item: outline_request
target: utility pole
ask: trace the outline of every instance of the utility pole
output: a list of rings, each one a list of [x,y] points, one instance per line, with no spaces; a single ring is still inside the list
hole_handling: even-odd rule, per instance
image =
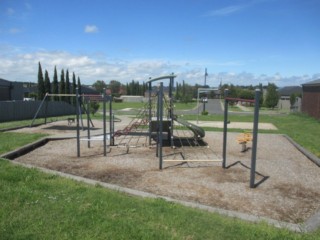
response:
[[[207,97],[207,93],[205,93],[205,97],[203,99],[203,112],[207,111],[206,110],[205,103],[206,105]],[[206,88],[206,79],[208,75],[207,72],[207,68],[205,68],[204,83],[204,88]]]

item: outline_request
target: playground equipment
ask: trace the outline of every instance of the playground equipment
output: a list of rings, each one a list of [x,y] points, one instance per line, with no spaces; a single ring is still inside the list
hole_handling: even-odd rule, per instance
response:
[[[45,125],[47,122],[47,105],[48,101],[46,101],[48,97],[77,97],[77,94],[52,94],[46,93],[39,106],[30,125],[30,127],[33,127],[34,122],[43,106],[45,107]],[[83,109],[86,114],[89,110],[84,104],[85,100],[88,99],[93,98],[98,99],[96,98],[101,98],[101,95],[93,95],[83,94],[79,96],[81,96],[82,100],[79,100],[80,105],[76,107],[80,108],[80,112],[82,112],[81,109]],[[71,125],[72,122],[74,122],[74,118],[68,118],[68,125]],[[81,123],[83,129],[83,120],[81,115]],[[89,120],[93,127],[94,126],[90,118]],[[78,111],[78,110],[79,109],[75,110]]]
[[[252,141],[253,137],[252,139],[252,133],[250,132],[243,132],[245,133],[241,133],[238,137],[237,135],[237,139],[236,139],[238,143],[242,145],[242,149],[241,152],[244,152],[248,150],[247,146],[245,145],[249,142]]]
[[[76,114],[77,136],[77,157],[80,157],[80,140],[89,142],[88,143],[88,148],[90,148],[90,142],[93,141],[103,141],[103,153],[105,157],[107,152],[106,150],[107,146],[107,137],[110,141],[110,146],[114,145],[114,116],[112,113],[112,96],[106,96],[105,91],[106,93],[105,88],[102,95],[83,95],[89,97],[94,97],[101,96],[101,100],[103,101],[103,131],[102,136],[91,138],[90,131],[90,115],[88,110],[86,111],[87,115],[87,138],[80,138],[80,127],[79,120],[82,115],[81,106],[80,108],[81,100],[81,95],[79,95],[79,91],[77,87],[76,92],[76,102],[77,110]],[[110,125],[109,127],[110,133],[107,134],[106,129],[106,102],[109,101],[109,119]],[[87,109],[89,109],[89,106],[90,102],[88,99],[87,104]]]
[[[256,186],[255,181],[256,166],[257,144],[258,129],[259,115],[259,101],[261,93],[262,92],[258,89],[255,90],[255,99],[253,100],[236,98],[232,98],[228,97],[228,89],[225,89],[224,96],[225,101],[224,108],[224,121],[223,142],[223,157],[222,166],[225,170],[226,166],[227,156],[226,154],[227,150],[227,125],[229,121],[228,120],[228,108],[229,102],[236,102],[234,101],[247,102],[254,103],[254,118],[252,136],[252,151],[251,160],[250,181],[250,188],[254,188]]]
[[[200,127],[174,115],[173,108],[173,93],[172,95],[175,74],[165,76],[151,79],[147,81],[149,92],[149,144],[151,144],[152,136],[155,136],[156,144],[156,155],[159,159],[159,169],[163,169],[163,163],[166,162],[221,162],[221,159],[212,159],[213,152],[211,150],[207,145],[203,143],[202,139],[205,135],[205,131]],[[152,83],[158,81],[164,80],[169,79],[168,101],[164,95],[163,82],[160,83],[154,95],[156,96],[156,104],[152,104],[151,91],[152,93]],[[163,152],[163,145],[166,140],[175,152],[169,155],[179,156],[183,159],[164,159]],[[196,159],[195,157],[197,152],[196,147],[203,147],[200,152],[202,153],[210,151],[208,159]],[[183,128],[189,129],[194,135],[182,138],[179,132],[184,132]],[[188,154],[185,145],[192,151],[192,154]],[[152,106],[156,105],[156,111],[152,111]],[[175,123],[180,124],[177,127]],[[182,125],[182,129],[178,128]],[[182,150],[177,152],[177,149]],[[167,108],[164,108],[165,104]]]
[[[37,117],[47,98],[52,96],[65,97],[76,97],[76,121],[77,137],[76,135],[77,141],[77,157],[80,157],[80,141],[88,141],[88,148],[90,148],[90,141],[103,141],[104,149],[104,156],[106,156],[107,139],[110,140],[110,146],[114,146],[114,116],[112,113],[112,97],[105,94],[105,89],[103,95],[91,94],[79,94],[78,87],[76,90],[76,94],[51,94],[47,93],[43,99],[37,110],[30,126],[31,128],[34,122]],[[98,101],[103,102],[103,132],[102,136],[91,137],[90,130],[90,126],[95,127],[90,117],[89,109],[90,101]],[[81,121],[81,126],[84,131],[84,127],[82,115],[83,112],[85,112],[87,116],[87,138],[80,138],[80,119]],[[110,124],[109,128],[111,133],[106,134],[106,102],[110,102],[109,109],[109,120]],[[69,117],[67,121],[69,126],[75,119]],[[45,116],[45,124],[47,121],[47,116]]]

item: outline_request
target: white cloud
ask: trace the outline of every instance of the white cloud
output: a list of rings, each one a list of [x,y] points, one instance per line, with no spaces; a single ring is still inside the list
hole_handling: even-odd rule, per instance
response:
[[[37,82],[38,62],[41,62],[43,71],[47,70],[52,81],[54,67],[57,66],[58,72],[68,69],[70,73],[75,72],[76,76],[80,77],[82,83],[87,84],[91,84],[98,80],[103,80],[107,82],[111,80],[117,80],[125,84],[133,79],[137,81],[146,81],[151,77],[156,77],[171,74],[173,71],[177,76],[176,81],[180,82],[184,81],[189,84],[198,84],[202,85],[204,82],[204,68],[205,64],[191,61],[169,61],[162,59],[146,59],[124,60],[113,60],[102,56],[79,54],[74,54],[63,51],[40,51],[26,52],[22,53],[23,49],[17,48],[7,45],[0,45],[0,78],[15,81]],[[320,73],[316,73],[312,75],[284,76],[283,74],[275,73],[271,75],[265,74],[256,75],[249,72],[211,72],[209,67],[208,69],[207,84],[213,87],[219,86],[220,82],[229,84],[240,85],[257,85],[261,83],[266,86],[270,81],[278,86],[283,86],[298,85],[316,79],[320,78]]]
[[[205,14],[205,16],[209,17],[214,16],[227,16],[235,13],[240,11],[245,8],[245,6],[239,5],[233,5],[235,6],[230,6],[214,10],[211,11]]]
[[[86,25],[84,31],[86,33],[97,33],[99,30],[97,26],[93,25]]]

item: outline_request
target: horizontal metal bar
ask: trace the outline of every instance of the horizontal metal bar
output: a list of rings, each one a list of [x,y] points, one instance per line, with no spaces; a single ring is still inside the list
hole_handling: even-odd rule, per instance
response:
[[[224,99],[230,101],[234,101],[247,102],[253,103],[256,101],[253,99],[248,99],[234,98],[228,97]]]
[[[206,159],[188,159],[184,160],[168,159],[164,159],[163,162],[220,162],[223,160],[217,159],[212,160]]]

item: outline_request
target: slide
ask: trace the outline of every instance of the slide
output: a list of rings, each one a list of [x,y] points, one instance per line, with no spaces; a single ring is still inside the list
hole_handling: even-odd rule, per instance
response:
[[[188,128],[194,133],[195,138],[199,139],[204,137],[205,135],[205,131],[200,127],[185,120],[177,117],[176,115],[174,118],[175,121]]]

